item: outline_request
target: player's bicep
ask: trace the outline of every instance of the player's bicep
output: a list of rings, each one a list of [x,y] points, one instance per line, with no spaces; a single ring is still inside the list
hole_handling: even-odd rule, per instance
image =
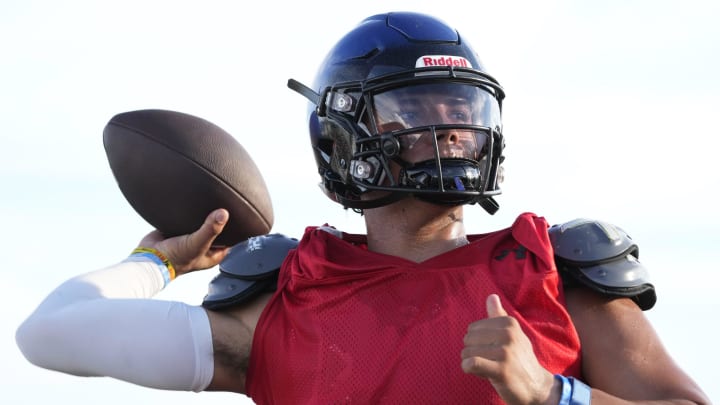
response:
[[[205,390],[212,391],[228,391],[246,393],[246,388],[245,384],[254,333],[259,317],[272,294],[266,293],[243,305],[216,311],[212,310],[207,310],[212,331],[214,367],[214,374],[210,384]]]
[[[583,377],[589,385],[617,397],[631,399],[652,399],[683,398],[692,399],[701,403],[703,399],[702,393],[697,386],[674,362],[662,344],[658,336],[638,306],[628,298],[612,298],[600,295],[584,288],[577,288],[566,291],[567,307],[578,332],[582,347]]]

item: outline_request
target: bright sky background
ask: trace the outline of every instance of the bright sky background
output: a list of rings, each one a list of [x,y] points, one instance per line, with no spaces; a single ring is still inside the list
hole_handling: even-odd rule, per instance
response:
[[[496,1],[455,2],[386,0],[381,2],[301,1],[89,1],[5,0],[0,5],[0,244],[3,255],[0,342],[0,402],[7,404],[152,404],[240,404],[247,398],[235,394],[162,392],[104,378],[71,377],[32,366],[21,356],[13,340],[16,327],[50,290],[69,277],[122,260],[150,228],[129,206],[114,183],[102,145],[102,128],[115,113],[148,108],[178,110],[208,119],[237,137],[261,169],[274,201],[276,220],[273,231],[299,237],[306,225],[331,224],[349,232],[363,232],[360,217],[329,202],[316,187],[317,178],[305,127],[305,99],[285,88],[288,77],[311,83],[318,64],[335,41],[364,17],[380,12],[407,10],[431,13],[454,25],[471,42],[488,69],[505,87],[506,180],[499,213],[490,218],[480,207],[467,207],[466,224],[471,234],[508,226],[522,211],[534,211],[556,224],[578,217],[600,218],[622,226],[640,246],[641,260],[650,268],[659,296],[658,305],[646,314],[679,364],[698,381],[712,400],[720,400],[716,367],[720,362],[717,287],[720,167],[716,145],[720,129],[717,118],[720,105],[720,3],[714,0]],[[199,304],[216,269],[175,281],[160,297]]]

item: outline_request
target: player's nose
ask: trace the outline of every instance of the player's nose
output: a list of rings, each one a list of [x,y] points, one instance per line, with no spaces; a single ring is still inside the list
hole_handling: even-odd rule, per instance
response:
[[[459,134],[457,129],[449,129],[438,130],[436,133],[436,138],[439,143],[443,143],[454,144],[459,142]]]

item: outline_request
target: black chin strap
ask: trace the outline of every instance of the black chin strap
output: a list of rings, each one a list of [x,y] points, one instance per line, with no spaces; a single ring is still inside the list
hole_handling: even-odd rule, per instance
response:
[[[477,202],[484,209],[491,215],[494,215],[499,209],[499,205],[495,200],[495,199],[491,197],[487,197]]]

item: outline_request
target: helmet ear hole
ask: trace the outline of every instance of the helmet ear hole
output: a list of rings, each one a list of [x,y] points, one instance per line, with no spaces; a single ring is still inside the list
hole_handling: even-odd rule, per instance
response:
[[[320,159],[321,158],[324,164],[330,165],[331,158],[333,149],[333,141],[326,139],[322,139],[318,141],[318,146],[317,148],[321,153]]]
[[[352,160],[353,152],[353,138],[343,127],[333,120],[326,118],[321,118],[320,123],[322,137],[316,141],[316,145],[321,149],[323,154],[322,158],[325,163],[326,167],[340,177],[343,181],[347,181],[348,173],[347,174],[349,162]]]

